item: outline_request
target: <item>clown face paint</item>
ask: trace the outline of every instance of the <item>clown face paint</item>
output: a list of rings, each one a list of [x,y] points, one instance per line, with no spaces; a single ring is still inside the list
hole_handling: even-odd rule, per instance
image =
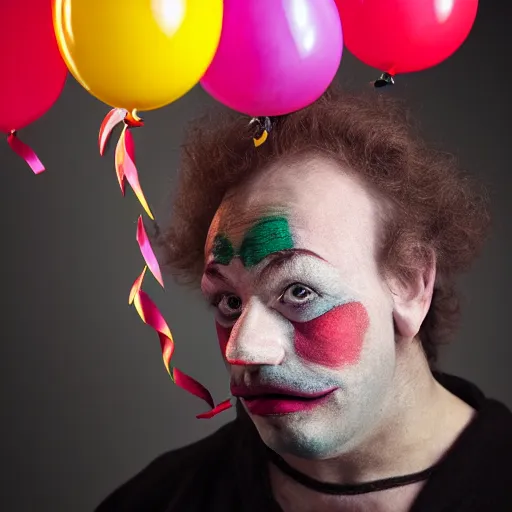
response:
[[[368,315],[364,306],[358,302],[351,302],[336,307],[332,310],[313,320],[306,323],[294,322],[295,330],[294,344],[298,355],[313,363],[333,368],[338,368],[348,365],[352,365],[358,362],[363,344],[365,334],[368,327]]]
[[[294,338],[294,346],[299,355],[310,362],[334,368],[357,363],[362,347],[366,330],[368,326],[368,315],[362,303],[352,302],[335,308],[331,311],[312,321],[304,323],[294,322],[295,331]],[[226,358],[226,349],[232,331],[232,327],[225,327],[216,321],[216,330],[222,355]],[[232,359],[230,364],[236,364]]]
[[[378,421],[387,400],[394,373],[395,355],[391,297],[382,280],[375,258],[379,214],[375,202],[362,186],[328,161],[298,162],[295,167],[269,169],[227,197],[215,217],[206,246],[206,265],[202,283],[203,293],[214,306],[219,343],[230,373],[232,393],[240,398],[266,444],[278,452],[308,458],[327,458],[343,453],[357,445]]]
[[[291,235],[288,221],[285,217],[277,216],[269,216],[261,219],[246,233],[241,244],[239,251],[235,252],[232,243],[226,235],[220,234],[216,235],[212,251],[214,257],[214,261],[219,264],[228,265],[235,257],[239,257],[245,267],[250,268],[256,265],[270,255],[278,252],[293,248],[293,240]]]

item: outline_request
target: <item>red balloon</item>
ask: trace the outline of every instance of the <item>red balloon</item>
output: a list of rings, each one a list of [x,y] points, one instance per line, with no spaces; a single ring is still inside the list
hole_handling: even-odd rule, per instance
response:
[[[0,0],[0,18],[2,25],[0,33],[0,131],[6,133],[23,128],[40,117],[52,106],[62,91],[67,74],[67,68],[59,52],[53,26],[51,0]]]
[[[347,49],[366,64],[393,75],[423,70],[438,64],[453,54],[462,44],[467,37],[473,25],[477,12],[478,0],[336,0],[341,19]]]

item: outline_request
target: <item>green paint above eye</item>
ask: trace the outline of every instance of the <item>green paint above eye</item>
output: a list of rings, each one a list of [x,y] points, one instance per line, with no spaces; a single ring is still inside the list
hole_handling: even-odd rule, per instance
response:
[[[217,234],[214,240],[213,247],[212,251],[216,262],[222,265],[228,265],[235,256],[235,252],[233,247],[231,243],[225,235]]]
[[[285,217],[279,216],[270,216],[261,219],[248,231],[244,237],[240,250],[236,252],[231,242],[225,235],[221,234],[216,235],[213,244],[212,252],[214,257],[214,261],[222,265],[229,265],[233,258],[239,257],[246,268],[254,267],[272,253],[293,248],[293,240],[288,221]]]
[[[255,224],[246,234],[239,252],[240,257],[244,266],[249,268],[258,264],[269,255],[275,252],[291,249],[293,248],[293,239],[290,230],[289,224],[286,218],[279,216],[270,216],[262,219]]]

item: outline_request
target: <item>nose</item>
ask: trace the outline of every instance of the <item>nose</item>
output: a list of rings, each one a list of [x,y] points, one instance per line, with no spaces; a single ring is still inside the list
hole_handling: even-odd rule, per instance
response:
[[[227,362],[232,365],[280,365],[284,358],[287,333],[286,322],[278,313],[256,300],[252,300],[245,307],[242,314],[232,329],[225,352]]]

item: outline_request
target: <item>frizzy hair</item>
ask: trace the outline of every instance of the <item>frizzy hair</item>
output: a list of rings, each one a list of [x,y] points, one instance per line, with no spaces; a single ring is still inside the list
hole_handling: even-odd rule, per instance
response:
[[[332,86],[317,102],[302,110],[276,119],[267,142],[256,149],[253,144],[254,126],[250,126],[246,116],[226,112],[210,114],[190,125],[182,148],[178,179],[169,225],[155,236],[163,267],[180,282],[197,285],[203,269],[204,246],[210,223],[226,192],[260,170],[284,159],[288,160],[314,154],[330,158],[355,174],[391,207],[383,226],[380,259],[381,269],[406,280],[431,254],[435,256],[437,273],[431,306],[418,335],[431,366],[436,361],[440,344],[448,341],[455,332],[459,318],[459,299],[456,289],[456,278],[469,267],[477,255],[487,234],[490,221],[487,195],[482,187],[458,168],[454,157],[427,146],[411,123],[407,112],[399,101],[373,91],[355,94],[347,93]]]

